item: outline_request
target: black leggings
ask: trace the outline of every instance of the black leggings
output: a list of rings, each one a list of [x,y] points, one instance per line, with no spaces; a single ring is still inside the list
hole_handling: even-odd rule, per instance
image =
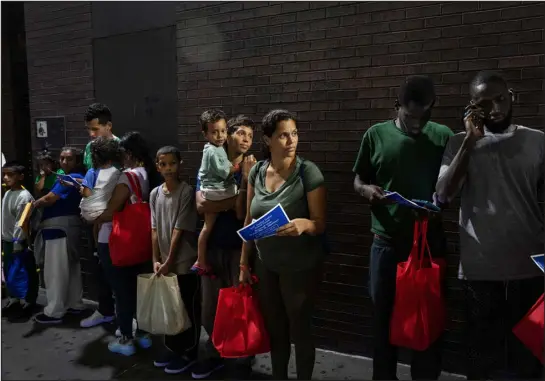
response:
[[[263,315],[265,324],[270,337],[273,380],[288,380],[288,367],[291,351],[291,345],[290,336],[295,346],[297,378],[303,380],[311,380],[315,359],[315,348],[312,333],[312,317],[314,309],[315,297],[322,274],[322,265],[307,270],[289,273],[278,273],[270,270],[258,259],[256,266],[256,274],[259,280],[256,286],[259,298],[261,311]]]
[[[192,360],[196,360],[198,356],[201,328],[201,278],[196,274],[177,275],[180,294],[190,320],[192,324],[190,328],[176,335],[164,335],[165,346],[179,356],[186,356]]]

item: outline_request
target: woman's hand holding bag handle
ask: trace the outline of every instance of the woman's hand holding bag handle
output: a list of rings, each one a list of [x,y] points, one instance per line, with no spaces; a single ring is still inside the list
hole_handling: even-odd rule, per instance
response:
[[[263,318],[260,311],[257,298],[251,285],[242,282],[237,286],[221,289],[219,295],[216,315],[212,337],[212,342],[220,354],[224,358],[241,358],[269,352],[270,348],[269,337],[264,324]],[[255,284],[258,279],[253,275],[250,280]]]

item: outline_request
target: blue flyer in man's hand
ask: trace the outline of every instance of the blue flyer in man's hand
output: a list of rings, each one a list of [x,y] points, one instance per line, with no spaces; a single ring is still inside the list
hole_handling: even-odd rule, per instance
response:
[[[402,205],[416,209],[425,209],[425,208],[419,205],[414,202],[409,200],[402,196],[397,192],[393,192],[387,191],[385,193],[385,197],[393,201],[398,204]]]
[[[432,203],[428,201],[422,200],[409,200],[402,196],[397,192],[385,191],[385,197],[393,201],[394,203],[415,209],[419,209],[437,213],[441,211],[441,209]]]
[[[281,227],[289,223],[290,221],[282,206],[279,204],[261,217],[245,227],[237,231],[238,234],[244,242],[266,238],[276,235],[276,231]]]
[[[545,272],[544,258],[545,254],[538,254],[540,255],[535,255],[531,256],[532,259],[541,270]]]

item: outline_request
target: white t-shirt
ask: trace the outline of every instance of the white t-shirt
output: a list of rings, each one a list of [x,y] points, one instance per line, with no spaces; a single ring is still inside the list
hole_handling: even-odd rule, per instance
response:
[[[131,169],[125,170],[118,179],[117,184],[124,184],[128,186],[131,192],[130,202],[133,203],[137,201],[137,199],[133,189],[132,188],[125,172],[129,171],[135,174],[139,181],[142,192],[142,197],[144,201],[148,201],[150,192],[148,175],[144,167],[137,167]],[[98,243],[108,243],[109,239],[112,229],[112,222],[103,223],[99,231],[98,238]]]

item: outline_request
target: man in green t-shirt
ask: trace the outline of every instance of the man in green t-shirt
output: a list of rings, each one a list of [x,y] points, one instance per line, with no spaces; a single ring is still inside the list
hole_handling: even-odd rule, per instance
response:
[[[385,191],[395,191],[408,199],[415,199],[433,202],[434,191],[444,149],[449,138],[453,133],[448,127],[429,121],[436,97],[432,80],[425,76],[410,76],[401,85],[395,106],[398,118],[374,125],[364,134],[358,156],[353,169],[355,174],[354,187],[356,192],[371,203],[372,232],[375,236],[370,251],[369,288],[374,307],[374,347],[373,380],[397,379],[397,348],[390,344],[389,337],[391,316],[395,297],[397,263],[407,260],[411,250],[415,217],[412,209],[391,203],[385,196]],[[437,379],[441,371],[441,339],[425,351],[412,353],[411,374],[413,379]],[[445,254],[445,243],[440,218],[430,219],[428,234],[429,247],[434,258]]]
[[[81,321],[80,325],[84,328],[92,327],[100,324],[112,322],[115,318],[115,313],[113,293],[107,276],[110,264],[100,263],[97,267],[96,273],[98,284],[98,308],[92,315]],[[88,170],[93,169],[90,149],[91,145],[91,141],[101,136],[119,140],[112,132],[112,113],[107,105],[99,103],[93,103],[87,109],[84,116],[85,123],[91,140],[86,146],[84,156],[84,164]],[[90,244],[94,244],[94,239],[89,239]],[[88,233],[92,236],[92,231],[88,231]]]
[[[112,132],[112,113],[107,105],[99,103],[94,103],[89,106],[85,114],[85,123],[91,139],[85,147],[84,158],[84,164],[88,170],[92,168],[91,152],[90,151],[91,141],[100,136],[102,136],[119,140]]]

